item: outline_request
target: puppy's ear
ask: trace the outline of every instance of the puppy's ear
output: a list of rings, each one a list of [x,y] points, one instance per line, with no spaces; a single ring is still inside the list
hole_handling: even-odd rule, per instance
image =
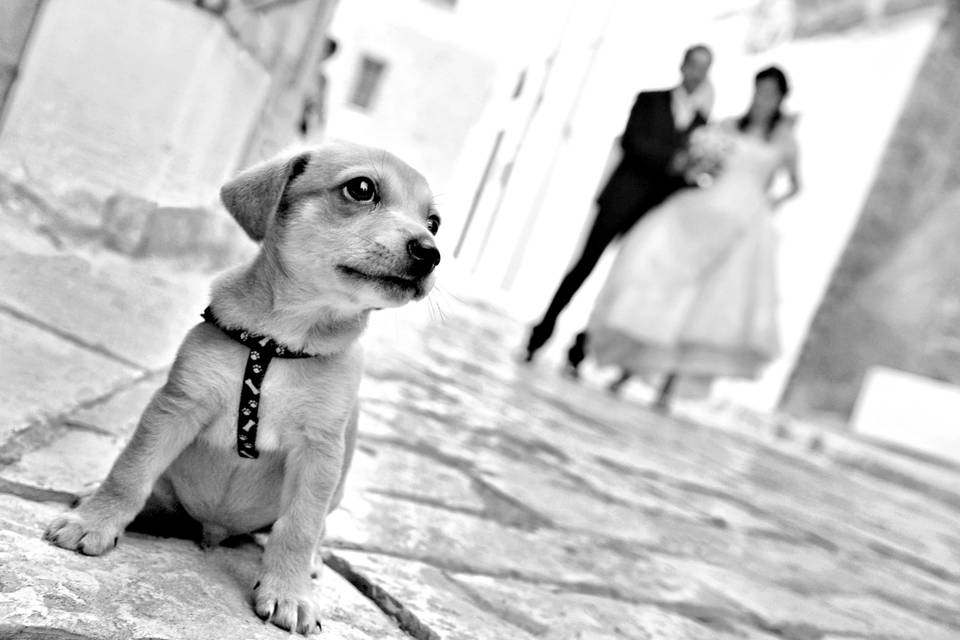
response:
[[[226,208],[249,236],[256,241],[262,241],[272,220],[281,204],[286,188],[293,179],[305,170],[309,160],[309,154],[303,153],[286,160],[274,160],[259,164],[244,171],[224,185],[220,191],[220,198]]]

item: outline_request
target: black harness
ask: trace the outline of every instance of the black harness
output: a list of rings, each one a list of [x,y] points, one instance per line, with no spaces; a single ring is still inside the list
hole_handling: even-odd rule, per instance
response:
[[[238,410],[237,433],[237,452],[240,457],[254,459],[260,455],[256,448],[256,439],[258,426],[262,384],[268,367],[273,358],[289,359],[308,358],[315,357],[306,353],[291,350],[267,337],[255,334],[245,330],[225,328],[213,313],[211,307],[207,307],[202,314],[203,319],[215,326],[231,338],[249,348],[249,352],[241,386],[240,401]]]

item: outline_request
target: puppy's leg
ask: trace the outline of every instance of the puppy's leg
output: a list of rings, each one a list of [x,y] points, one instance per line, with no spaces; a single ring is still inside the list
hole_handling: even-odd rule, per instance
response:
[[[203,406],[179,392],[179,386],[171,373],[171,380],[156,393],[148,405],[130,441],[118,457],[107,477],[94,494],[83,501],[77,508],[54,519],[47,528],[44,538],[59,546],[89,555],[100,555],[116,546],[120,534],[143,507],[155,483],[162,473],[196,436],[208,418],[201,410]]]
[[[352,412],[347,422],[344,434],[344,443],[343,460],[339,480],[333,497],[328,508],[328,513],[332,511],[338,507],[342,499],[345,488],[346,477],[351,465],[356,444],[359,403],[354,401]]]
[[[319,607],[314,598],[311,579],[311,564],[318,539],[323,531],[324,521],[339,480],[343,462],[344,438],[342,433],[322,444],[318,443],[291,451],[286,461],[287,474],[284,480],[285,509],[273,526],[264,552],[262,575],[255,588],[254,607],[259,617],[287,630],[307,634],[320,626]]]
[[[345,481],[351,465],[356,443],[359,404],[355,402],[351,415],[346,425],[343,461],[339,480],[333,497],[328,508],[328,513],[334,511],[339,505],[342,499],[345,488]],[[325,522],[316,541],[313,557],[311,577],[315,579],[319,578],[322,571],[323,561],[322,544],[325,532]]]

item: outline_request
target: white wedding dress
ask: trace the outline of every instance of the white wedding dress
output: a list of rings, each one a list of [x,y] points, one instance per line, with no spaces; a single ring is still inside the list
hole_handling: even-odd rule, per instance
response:
[[[734,132],[732,147],[720,176],[709,187],[679,191],[642,219],[624,238],[623,244],[595,306],[588,327],[590,353],[602,365],[616,365],[636,375],[672,372],[706,382],[717,377],[755,378],[779,350],[775,262],[776,238],[768,190],[776,173],[794,159],[796,147],[790,126],[783,124],[768,141]]]

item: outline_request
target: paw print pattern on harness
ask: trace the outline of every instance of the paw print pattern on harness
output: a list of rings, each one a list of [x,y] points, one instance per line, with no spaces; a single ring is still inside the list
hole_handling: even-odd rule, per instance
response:
[[[241,379],[241,388],[237,428],[237,452],[241,458],[256,459],[259,455],[255,445],[259,415],[259,403],[256,398],[263,388],[262,384],[271,360],[275,357],[286,359],[309,358],[313,355],[291,350],[267,337],[258,335],[245,330],[231,329],[226,328],[218,321],[211,308],[207,307],[201,316],[205,321],[215,326],[228,336],[250,349],[246,363],[244,375]]]

